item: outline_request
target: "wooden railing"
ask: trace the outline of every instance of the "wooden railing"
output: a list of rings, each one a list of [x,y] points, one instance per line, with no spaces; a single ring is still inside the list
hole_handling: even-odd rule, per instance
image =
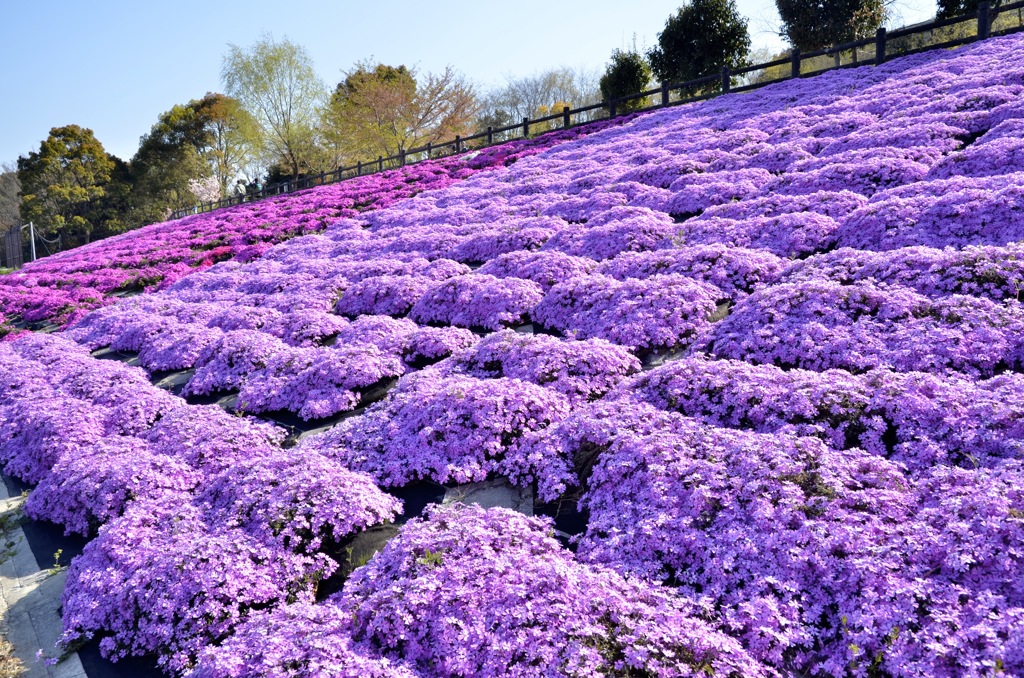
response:
[[[170,217],[177,218],[388,170],[425,160],[457,154],[531,136],[531,128],[537,137],[544,132],[568,128],[597,119],[616,117],[626,112],[644,111],[699,101],[724,93],[742,92],[784,80],[815,75],[824,71],[870,64],[880,65],[891,58],[928,50],[954,47],[990,37],[1024,30],[1024,0],[995,7],[983,1],[975,13],[930,21],[889,31],[881,27],[874,36],[808,53],[795,49],[788,56],[768,62],[731,70],[725,67],[720,73],[680,83],[662,82],[658,88],[575,109],[565,106],[561,112],[497,128],[489,127],[477,134],[409,149],[392,156],[374,159],[266,187],[256,193],[234,196],[176,211]],[[639,100],[641,105],[628,105]]]

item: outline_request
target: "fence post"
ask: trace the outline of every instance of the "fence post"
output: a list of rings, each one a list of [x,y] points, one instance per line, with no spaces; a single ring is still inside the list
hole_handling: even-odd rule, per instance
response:
[[[362,163],[361,161],[357,161],[357,176],[361,176],[362,174]]]
[[[379,156],[377,161],[378,167],[378,171],[381,172],[383,171],[383,156]]]
[[[880,65],[884,63],[886,59],[886,38],[887,32],[884,27],[880,27],[876,33],[876,51],[875,66]]]
[[[721,84],[723,92],[727,92],[730,90],[731,82],[731,75],[729,67],[726,66],[722,68],[721,75]]]
[[[456,154],[462,152],[462,144],[460,135],[455,135],[455,150]]]
[[[399,156],[400,167],[401,166],[405,166],[406,162],[406,152],[404,149],[400,149]]]
[[[990,19],[990,3],[987,1],[982,1],[978,7],[978,20],[977,34],[979,39],[987,39],[990,35],[991,24]]]
[[[799,48],[794,48],[791,57],[791,78],[800,78],[801,60],[801,56]]]
[[[428,161],[431,158],[432,142],[428,142],[426,150],[427,157]]]
[[[493,142],[493,127],[488,125],[487,130],[487,144],[492,146]]]
[[[609,108],[609,117],[613,118],[616,117],[616,99],[611,97],[608,104]]]
[[[522,125],[523,133],[523,138],[529,138],[529,118],[524,116]]]
[[[569,128],[571,123],[570,116],[570,106],[563,106],[563,128],[565,129]]]
[[[661,105],[666,107],[669,103],[669,86],[667,81],[661,81]]]

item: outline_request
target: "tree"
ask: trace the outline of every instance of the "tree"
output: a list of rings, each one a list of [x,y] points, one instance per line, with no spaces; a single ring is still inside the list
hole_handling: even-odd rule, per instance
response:
[[[132,221],[139,225],[165,219],[172,211],[223,197],[229,193],[229,186],[240,177],[247,179],[258,142],[255,122],[236,100],[223,94],[207,93],[203,98],[179,105],[162,114],[149,133],[141,139],[139,148],[131,163],[132,178],[134,184]]]
[[[483,101],[477,124],[477,129],[484,130],[488,126],[496,128],[521,123],[524,117],[534,118],[541,117],[551,111],[559,111],[566,105],[573,107],[582,107],[599,102],[601,97],[596,73],[565,67],[561,67],[530,76],[515,78],[507,78],[504,85],[490,92]]]
[[[875,33],[887,18],[887,6],[890,0],[775,0],[782,22],[781,33],[793,46],[803,51],[814,51],[864,38]]]
[[[723,68],[737,69],[744,66],[750,49],[750,39],[745,18],[739,13],[734,0],[691,0],[668,19],[665,28],[658,36],[658,44],[647,52],[653,73],[660,81],[682,82],[716,74]],[[720,89],[720,81],[714,81],[701,90],[712,91]]]
[[[938,18],[947,18],[951,17],[971,14],[977,12],[979,4],[983,0],[938,0],[937,6]],[[1002,4],[1000,0],[990,0],[990,7],[995,8]]]
[[[114,156],[108,156],[114,165],[108,181],[104,186],[104,196],[98,201],[92,214],[93,222],[96,226],[93,235],[97,239],[124,232],[141,224],[131,218],[133,190],[133,181],[128,163]]]
[[[20,221],[19,207],[21,186],[18,178],[16,165],[12,163],[1,163],[0,168],[0,231],[4,231],[8,227],[15,225]]]
[[[52,128],[47,139],[42,142],[40,150],[18,158],[18,178],[22,186],[21,219],[35,223],[38,233],[44,237],[59,236],[65,245],[87,244],[94,235],[105,235],[104,223],[101,213],[113,171],[116,167],[115,159],[107,154],[91,130],[74,125]]]
[[[324,86],[316,74],[311,59],[305,49],[285,39],[279,43],[265,35],[247,50],[232,44],[224,59],[221,74],[226,93],[241,102],[243,108],[250,113],[258,126],[263,147],[270,162],[277,162],[289,172],[293,178],[298,178],[307,166],[309,158],[315,154],[314,139],[326,93]]]
[[[642,55],[635,51],[622,51],[617,49],[612,52],[611,61],[600,81],[600,89],[604,100],[608,101],[641,92],[646,90],[651,79],[652,71],[647,61]],[[619,110],[628,111],[640,109],[645,105],[645,99],[638,98],[623,102],[619,106]]]
[[[242,178],[247,183],[255,179],[252,167],[257,157],[259,148],[259,130],[257,122],[249,112],[245,110],[237,99],[218,93],[208,93],[199,103],[198,109],[205,117],[210,143],[203,153],[219,186],[220,197],[227,196],[235,182]]]
[[[208,177],[213,173],[202,153],[212,145],[212,134],[201,101],[193,101],[185,105],[176,105],[161,115],[149,133],[141,138],[139,148],[130,164],[133,183],[133,222],[140,225],[165,220],[174,210],[192,206],[199,200],[191,188],[190,181]]]
[[[330,137],[351,160],[395,155],[414,147],[450,140],[469,131],[478,106],[473,88],[450,65],[440,74],[429,73],[418,78],[416,72],[405,67],[361,62],[345,75],[345,79],[337,86],[324,119]]]

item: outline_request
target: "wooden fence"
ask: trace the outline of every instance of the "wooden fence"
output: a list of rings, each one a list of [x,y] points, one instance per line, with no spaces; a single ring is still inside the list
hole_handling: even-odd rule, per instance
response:
[[[795,48],[788,56],[769,62],[732,70],[725,68],[720,73],[680,83],[662,82],[658,88],[575,109],[565,107],[562,112],[498,128],[488,127],[485,131],[465,137],[458,136],[447,142],[412,148],[393,156],[378,158],[266,187],[254,194],[234,196],[176,211],[170,217],[177,218],[379,172],[430,159],[471,151],[516,139],[538,136],[547,131],[564,129],[596,119],[613,118],[626,112],[644,111],[699,101],[724,93],[742,92],[784,80],[815,75],[825,71],[871,64],[880,65],[888,59],[928,50],[954,47],[993,36],[1010,34],[1024,29],[1024,0],[994,7],[983,1],[975,13],[944,19],[938,19],[889,31],[881,27],[874,36],[806,54]]]

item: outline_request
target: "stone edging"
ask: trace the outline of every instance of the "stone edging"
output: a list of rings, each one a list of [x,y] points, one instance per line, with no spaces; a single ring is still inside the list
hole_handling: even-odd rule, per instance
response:
[[[66,569],[56,572],[40,567],[19,524],[15,523],[0,535],[0,608],[8,640],[13,646],[16,655],[27,668],[20,678],[88,678],[77,653],[72,653],[53,667],[36,660],[36,652],[41,649],[48,654],[56,652],[55,644],[61,633],[61,619],[58,612],[66,578]],[[20,510],[23,499],[10,496],[5,483],[0,482],[0,517],[7,517]]]

